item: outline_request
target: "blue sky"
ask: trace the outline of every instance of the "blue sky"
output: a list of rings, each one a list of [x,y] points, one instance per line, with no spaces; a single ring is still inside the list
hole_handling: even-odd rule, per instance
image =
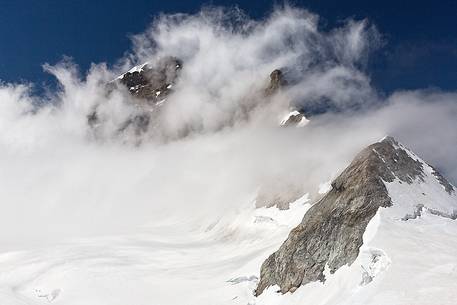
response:
[[[64,55],[71,56],[82,69],[87,69],[91,62],[105,62],[112,63],[130,48],[129,34],[142,32],[159,12],[197,12],[203,4],[232,6],[236,5],[254,18],[261,18],[269,12],[277,1],[256,0],[246,1],[158,1],[82,0],[78,1],[50,0],[0,0],[0,79],[7,82],[30,81],[39,84],[52,82],[42,70],[41,65],[46,62],[56,64]],[[368,70],[376,87],[387,92],[397,89],[411,89],[435,87],[448,90],[457,90],[457,1],[444,0],[430,1],[343,1],[311,0],[313,1],[288,1],[294,5],[306,8],[320,15],[322,28],[329,28],[349,18],[367,18],[378,27],[386,42],[385,46],[372,56]]]

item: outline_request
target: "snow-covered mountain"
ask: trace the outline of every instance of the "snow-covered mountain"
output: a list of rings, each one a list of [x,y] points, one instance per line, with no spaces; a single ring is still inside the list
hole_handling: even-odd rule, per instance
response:
[[[389,136],[361,151],[346,169],[334,180],[324,196],[314,203],[306,193],[289,204],[289,209],[258,207],[243,211],[235,218],[220,219],[208,227],[191,226],[192,215],[168,223],[161,221],[139,233],[115,237],[91,238],[34,250],[0,253],[0,305],[30,304],[100,305],[135,304],[260,304],[455,304],[457,275],[457,222],[457,199],[455,187],[433,168],[404,146]]]
[[[269,287],[268,294],[278,300],[277,292],[286,293],[282,302],[290,304],[441,304],[452,304],[455,294],[450,286],[457,280],[456,242],[451,236],[456,233],[457,199],[454,187],[432,167],[391,137],[386,138],[364,149],[332,184],[332,189],[306,213],[301,223],[293,229],[282,246],[263,263],[260,280],[255,294],[260,295]]]
[[[308,10],[287,4],[275,6],[264,18],[251,18],[238,8],[206,6],[196,13],[157,14],[146,31],[131,36],[132,46],[114,63],[78,64],[66,56],[60,63],[44,65],[44,69],[57,79],[56,86],[40,88],[38,84],[0,82],[0,305],[308,305],[437,305],[457,305],[457,191],[451,182],[457,181],[457,121],[457,93],[440,90],[400,90],[382,92],[373,84],[370,55],[383,45],[382,35],[370,20],[349,20],[322,27],[322,18]],[[434,169],[405,145],[438,166]]]

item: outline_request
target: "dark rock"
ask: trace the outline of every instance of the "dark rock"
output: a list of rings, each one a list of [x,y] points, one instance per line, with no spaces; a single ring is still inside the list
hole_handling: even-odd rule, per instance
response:
[[[164,99],[171,91],[171,87],[175,82],[179,74],[179,72],[182,68],[182,61],[174,57],[166,57],[153,66],[146,64],[138,71],[128,72],[124,74],[119,78],[119,82],[126,87],[132,95],[138,98],[146,100],[153,103]]]
[[[393,138],[387,137],[382,141],[369,146],[360,152],[351,163],[332,183],[333,188],[306,213],[301,223],[291,231],[287,239],[281,246],[279,250],[271,255],[262,265],[259,284],[255,293],[259,296],[268,286],[279,285],[281,293],[292,292],[301,285],[314,281],[325,281],[324,270],[326,264],[332,273],[344,265],[353,263],[357,257],[363,241],[362,237],[368,223],[376,213],[379,207],[387,207],[391,205],[391,200],[383,180],[389,182],[397,178],[406,183],[412,183],[414,179],[423,179],[423,173],[422,164],[414,159],[403,150]]]
[[[165,57],[157,62],[155,65],[145,64],[140,68],[135,71],[125,73],[105,86],[108,94],[120,86],[126,87],[132,96],[137,98],[135,102],[139,113],[134,114],[123,123],[119,128],[118,132],[123,132],[131,128],[134,128],[134,134],[139,135],[147,131],[152,119],[151,116],[154,109],[158,107],[173,90],[172,88],[176,81],[182,68],[182,61],[174,57]],[[101,123],[96,106],[93,111],[87,115],[87,122],[90,127],[94,128]]]
[[[271,95],[277,92],[279,89],[287,84],[282,71],[278,69],[276,69],[270,73],[270,82],[268,86],[265,90],[266,95]]]
[[[447,192],[450,194],[454,192],[455,192],[453,185],[448,182],[446,178],[439,173],[436,169],[432,167],[433,168],[433,172],[432,173],[435,177],[440,183],[444,188],[446,192]]]

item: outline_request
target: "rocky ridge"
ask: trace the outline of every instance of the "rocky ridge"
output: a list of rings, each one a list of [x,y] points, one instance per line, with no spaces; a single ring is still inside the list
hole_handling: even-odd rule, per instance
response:
[[[175,86],[179,79],[180,73],[184,65],[181,59],[172,56],[168,56],[160,59],[153,64],[148,62],[134,67],[107,84],[106,88],[108,93],[116,89],[127,90],[131,95],[137,109],[136,113],[125,121],[119,128],[119,133],[129,129],[133,129],[135,135],[139,135],[143,134],[151,127],[154,117],[166,101],[166,98],[173,93]],[[270,79],[261,95],[263,99],[267,99],[279,92],[281,88],[285,87],[288,83],[281,69],[276,69],[270,73]],[[308,122],[303,113],[297,110],[292,110],[287,117],[280,122],[280,126],[294,126],[299,127],[304,126]],[[87,121],[90,127],[95,128],[102,124],[97,105],[87,116]]]
[[[172,87],[176,81],[182,68],[182,62],[180,59],[173,57],[167,57],[160,60],[154,65],[147,63],[141,65],[133,68],[120,76],[115,80],[126,87],[133,96],[144,100],[150,104],[155,104],[159,102],[172,92]]]
[[[360,152],[346,169],[333,181],[331,190],[306,213],[301,223],[291,231],[287,239],[276,252],[269,256],[267,260],[262,264],[259,283],[254,294],[259,295],[269,286],[278,285],[282,293],[293,292],[302,285],[315,281],[325,281],[324,270],[328,267],[331,274],[344,265],[351,265],[357,257],[363,242],[362,237],[369,222],[376,213],[380,207],[387,208],[393,205],[385,184],[395,181],[408,184],[423,182],[425,176],[424,167],[429,166],[416,159],[402,146],[391,137],[387,137],[381,141],[371,145]],[[455,193],[454,187],[441,175],[435,171],[433,175],[449,195]],[[412,214],[410,218],[419,216],[422,208]]]

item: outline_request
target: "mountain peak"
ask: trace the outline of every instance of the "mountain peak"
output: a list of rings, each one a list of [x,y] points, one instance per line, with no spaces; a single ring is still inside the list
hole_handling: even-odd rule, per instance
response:
[[[293,292],[302,285],[315,281],[325,281],[324,271],[328,266],[331,274],[344,265],[351,265],[356,259],[363,242],[363,236],[368,224],[380,207],[392,209],[395,218],[401,220],[409,219],[407,215],[416,215],[418,206],[421,210],[425,207],[435,214],[451,218],[457,210],[457,199],[452,185],[440,174],[392,137],[388,136],[362,150],[351,163],[332,183],[332,189],[320,200],[311,207],[299,225],[293,229],[278,251],[274,253],[262,264],[260,281],[255,294],[259,295],[269,286],[278,285],[282,293]],[[398,199],[396,191],[399,187],[402,194],[412,193],[414,200]],[[443,199],[439,203],[426,197],[428,193]]]
[[[170,89],[178,77],[179,72],[182,68],[182,61],[177,58],[169,56],[161,59],[155,64],[145,63],[131,69],[117,78],[117,81],[126,87],[132,95],[138,98],[144,99],[152,103],[156,103],[165,98],[171,91]]]

